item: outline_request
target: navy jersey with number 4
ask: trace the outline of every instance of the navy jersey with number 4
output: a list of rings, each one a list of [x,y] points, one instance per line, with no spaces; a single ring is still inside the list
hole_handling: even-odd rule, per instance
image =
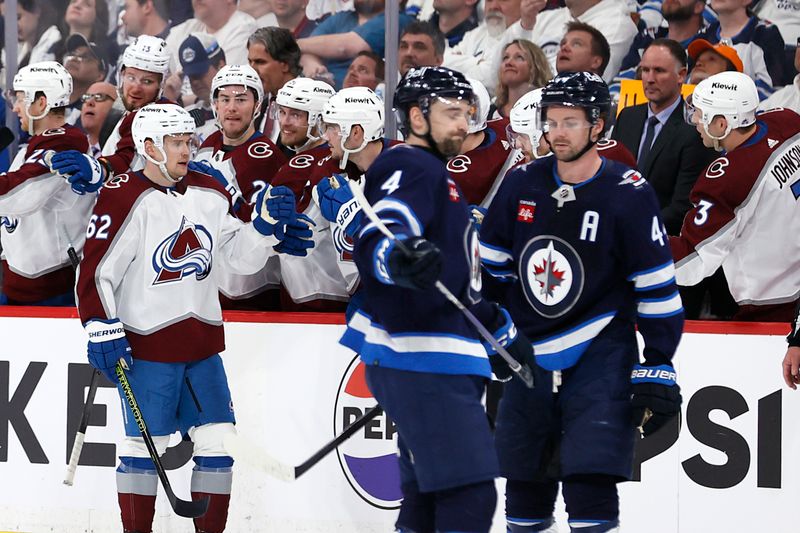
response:
[[[341,343],[357,352],[366,364],[420,372],[490,376],[490,367],[487,354],[472,327],[460,312],[435,289],[421,291],[398,287],[389,281],[379,259],[389,243],[375,225],[365,220],[354,244],[354,256],[363,284],[364,306],[351,317]],[[390,231],[400,238],[421,236],[438,246],[444,259],[440,280],[480,317],[490,315],[488,302],[480,300],[480,271],[477,235],[470,222],[467,206],[458,187],[448,174],[444,164],[429,151],[409,145],[397,145],[381,153],[368,170],[365,181],[365,196]]]
[[[648,362],[655,364],[668,363],[677,347],[683,324],[682,304],[675,283],[673,262],[657,199],[652,189],[639,173],[619,163],[603,158],[601,167],[595,176],[569,189],[559,178],[553,156],[521,167],[506,178],[483,222],[480,251],[484,270],[496,279],[514,284],[504,294],[504,302],[517,326],[533,341],[538,364],[549,371],[573,367],[596,336],[615,318],[636,322],[645,341],[644,355]]]

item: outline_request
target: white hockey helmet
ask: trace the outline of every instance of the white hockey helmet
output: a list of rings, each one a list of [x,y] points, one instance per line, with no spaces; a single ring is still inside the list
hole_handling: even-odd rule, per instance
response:
[[[165,177],[172,181],[179,181],[169,175],[166,168],[166,154],[163,149],[164,137],[170,135],[193,134],[196,128],[195,119],[183,108],[174,104],[148,104],[137,111],[132,124],[132,135],[137,152],[151,162],[157,165]],[[146,139],[151,139],[162,157],[162,161],[157,161],[146,153],[145,144]]]
[[[162,75],[162,81],[166,76],[169,70],[170,56],[165,40],[154,36],[146,35],[140,35],[129,45],[124,50],[120,64],[120,71],[126,67],[136,68],[144,71],[156,73]]]
[[[534,90],[530,91],[519,98],[510,111],[509,116],[509,124],[506,129],[507,137],[512,146],[517,146],[517,139],[521,136],[526,136],[531,145],[532,157],[535,158],[545,157],[538,155],[537,149],[543,133],[540,121],[540,113],[539,106],[542,96],[543,88],[539,88]]]
[[[253,89],[256,94],[256,112],[260,112],[260,107],[264,97],[264,92],[263,85],[256,71],[250,65],[224,65],[217,73],[212,80],[211,89],[212,98],[216,97],[216,92],[222,87],[231,85],[242,86]]]
[[[29,135],[33,135],[33,121],[43,118],[54,108],[68,106],[70,102],[70,97],[73,90],[73,80],[71,75],[60,63],[53,61],[45,61],[28,65],[20,69],[14,77],[13,82],[13,90],[24,92],[25,111],[29,118],[27,127]],[[39,116],[30,116],[30,106],[34,101],[36,92],[43,92],[46,98],[46,105],[44,111]]]
[[[336,93],[328,83],[310,78],[298,77],[286,82],[276,95],[276,103],[280,106],[308,112],[308,120],[307,137],[311,142],[319,139],[314,133],[323,110],[323,105]]]
[[[488,119],[489,110],[491,103],[489,94],[484,84],[476,79],[467,77],[467,80],[472,87],[473,92],[477,100],[478,105],[476,121],[470,123],[468,131],[470,134],[481,131],[486,128],[486,123]]]
[[[714,140],[715,146],[719,151],[718,142],[724,139],[733,129],[750,126],[755,123],[759,97],[755,82],[747,75],[741,72],[729,71],[711,76],[698,84],[687,103],[686,110],[686,115],[691,124],[693,114],[699,113],[698,120],[702,124],[707,135]],[[716,137],[709,133],[708,127],[716,116],[724,116],[727,121],[726,131],[720,136]]]
[[[352,87],[343,89],[332,96],[324,103],[321,119],[321,124],[337,124],[340,128],[344,155],[340,163],[340,168],[344,169],[350,153],[359,152],[370,142],[381,139],[384,134],[384,102],[375,92],[366,87]],[[364,132],[364,138],[361,145],[357,148],[348,149],[344,145],[354,125],[360,125]],[[320,127],[320,136],[324,133]]]

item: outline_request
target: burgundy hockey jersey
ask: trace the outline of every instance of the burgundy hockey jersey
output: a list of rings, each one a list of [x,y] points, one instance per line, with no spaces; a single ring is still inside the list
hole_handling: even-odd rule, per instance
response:
[[[756,131],[746,142],[712,162],[698,179],[689,197],[694,207],[687,213],[679,237],[669,237],[676,265],[676,278],[679,285],[695,285],[722,266],[732,295],[740,306],[785,306],[787,322],[792,317],[791,305],[800,295],[800,223],[798,201],[800,189],[800,116],[791,110],[777,109],[757,115]]]
[[[164,188],[152,182],[139,171],[117,175],[102,188],[92,216],[97,220],[96,231],[88,233],[77,281],[78,308],[83,322],[93,319],[118,319],[123,323],[134,357],[153,361],[184,362],[202,359],[224,350],[222,314],[218,297],[218,275],[227,270],[250,275],[263,268],[278,241],[273,237],[264,237],[249,223],[244,223],[231,214],[230,197],[223,187],[208,175],[190,171],[174,188]]]
[[[3,291],[11,300],[22,302],[36,302],[71,292],[74,285],[74,273],[67,253],[70,243],[80,255],[95,195],[80,196],[72,192],[68,183],[60,176],[51,172],[43,158],[47,151],[75,150],[89,154],[89,144],[86,136],[77,126],[65,125],[60,128],[51,129],[32,137],[27,145],[21,147],[10,167],[9,172],[0,176],[0,239],[2,243]]]
[[[598,155],[619,162],[633,169],[637,169],[637,161],[628,149],[622,144],[612,139],[602,139],[597,142]]]

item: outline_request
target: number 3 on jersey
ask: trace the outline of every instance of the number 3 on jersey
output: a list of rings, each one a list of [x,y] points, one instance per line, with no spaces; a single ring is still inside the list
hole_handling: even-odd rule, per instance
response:
[[[402,171],[397,170],[386,180],[380,188],[383,190],[387,191],[387,195],[391,194],[399,188],[402,175]]]

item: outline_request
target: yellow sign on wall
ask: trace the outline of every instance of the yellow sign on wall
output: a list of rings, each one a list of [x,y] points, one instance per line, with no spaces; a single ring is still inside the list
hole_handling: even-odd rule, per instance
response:
[[[620,86],[620,96],[617,108],[617,116],[623,108],[647,102],[643,87],[642,80],[636,80],[622,79]],[[684,99],[694,91],[695,84],[684,84],[681,91]]]

